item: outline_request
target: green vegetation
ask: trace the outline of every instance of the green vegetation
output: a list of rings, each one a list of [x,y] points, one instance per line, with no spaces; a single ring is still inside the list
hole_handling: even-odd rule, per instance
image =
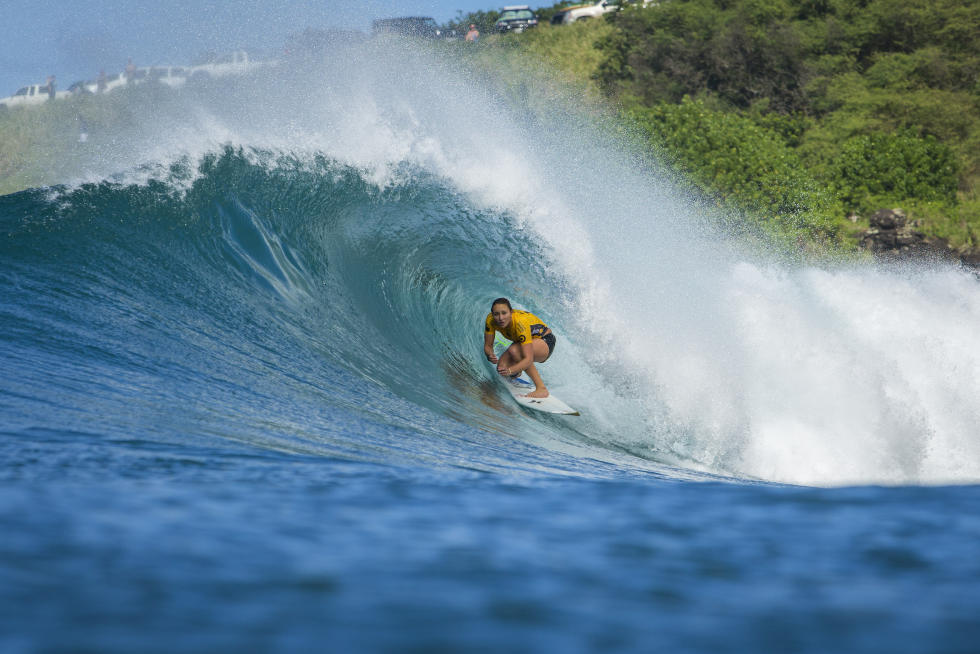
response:
[[[713,197],[729,211],[743,211],[748,219],[759,222],[770,232],[805,236],[808,240],[817,239],[828,242],[837,242],[840,230],[832,216],[841,209],[831,193],[815,184],[800,158],[777,131],[763,126],[743,115],[710,110],[704,103],[686,97],[678,104],[660,103],[652,107],[635,107],[628,114],[663,151],[668,164],[692,184],[697,191]]]
[[[463,54],[465,60],[494,80],[512,80],[519,84],[537,83],[547,79],[554,79],[564,85],[570,86],[596,100],[601,98],[600,89],[593,81],[603,61],[603,53],[595,47],[596,42],[608,36],[615,29],[607,21],[584,21],[565,27],[554,27],[544,24],[523,34],[492,35],[481,38],[480,47],[448,45],[457,54]],[[502,71],[512,71],[508,75]]]
[[[51,170],[52,164],[69,157],[70,144],[78,139],[77,123],[66,102],[46,102],[43,106],[37,107],[16,108],[0,112],[0,194],[10,193],[31,186],[53,182],[57,173]]]
[[[980,249],[980,4],[949,0],[664,0],[657,5],[608,15],[601,29],[541,25],[536,31],[487,40],[490,48],[508,47],[547,60],[563,73],[591,83],[645,134],[651,145],[700,194],[775,233],[836,244],[867,227],[866,217],[881,208],[902,207],[929,236],[944,238],[957,250]],[[538,13],[555,13],[559,5]]]
[[[0,110],[0,194],[12,193],[26,188],[59,183],[78,175],[88,161],[111,155],[141,131],[146,116],[154,115],[155,109],[170,104],[172,97],[169,89],[147,85],[100,96],[85,95],[56,101],[47,101],[40,105]],[[83,132],[89,137],[84,143],[79,140]],[[171,119],[176,122],[181,118],[175,111]]]

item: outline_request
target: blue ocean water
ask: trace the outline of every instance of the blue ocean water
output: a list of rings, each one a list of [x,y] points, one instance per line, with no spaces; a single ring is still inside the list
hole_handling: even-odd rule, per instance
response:
[[[439,103],[447,78],[419,90],[419,75],[400,85],[399,67],[419,64],[406,56],[361,65],[353,78],[326,67],[332,93],[286,125],[268,121],[269,107],[211,106],[190,133],[173,134],[179,155],[138,147],[93,162],[85,180],[0,197],[0,647],[4,652],[361,651],[976,652],[980,646],[980,452],[979,293],[974,278],[956,269],[821,268],[788,264],[722,241],[693,209],[645,176],[622,145],[574,142],[536,117],[534,142],[511,137],[513,110],[501,97],[475,107],[462,81]],[[482,358],[482,319],[500,294],[546,318],[560,336],[554,360],[541,367],[551,388],[584,414],[577,419],[527,413],[512,403]],[[599,161],[608,181],[599,187],[558,186]]]

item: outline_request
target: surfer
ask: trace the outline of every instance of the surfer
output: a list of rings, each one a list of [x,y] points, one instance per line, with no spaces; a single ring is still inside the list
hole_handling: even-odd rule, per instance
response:
[[[539,398],[548,397],[549,393],[535,365],[547,361],[554,349],[556,340],[552,332],[542,320],[529,312],[513,309],[508,299],[499,297],[493,301],[485,322],[485,339],[484,352],[489,362],[495,363],[499,374],[514,377],[526,370],[536,389],[526,397]],[[498,360],[494,353],[494,334],[498,331],[512,343]]]

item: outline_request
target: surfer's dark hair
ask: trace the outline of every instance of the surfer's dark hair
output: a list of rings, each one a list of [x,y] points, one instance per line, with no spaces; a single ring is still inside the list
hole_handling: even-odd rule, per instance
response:
[[[501,297],[494,300],[491,305],[491,313],[494,305],[495,306],[498,304],[503,304],[507,306],[510,311],[514,311],[508,299],[503,297]]]

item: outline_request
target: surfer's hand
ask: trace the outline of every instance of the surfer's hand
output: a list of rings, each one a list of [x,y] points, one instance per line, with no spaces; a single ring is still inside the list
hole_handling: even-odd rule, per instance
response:
[[[501,367],[498,366],[497,370],[499,374],[504,375],[510,375],[510,369]]]
[[[492,363],[495,364],[499,363],[498,362],[498,358],[494,355],[487,355],[487,360]]]

